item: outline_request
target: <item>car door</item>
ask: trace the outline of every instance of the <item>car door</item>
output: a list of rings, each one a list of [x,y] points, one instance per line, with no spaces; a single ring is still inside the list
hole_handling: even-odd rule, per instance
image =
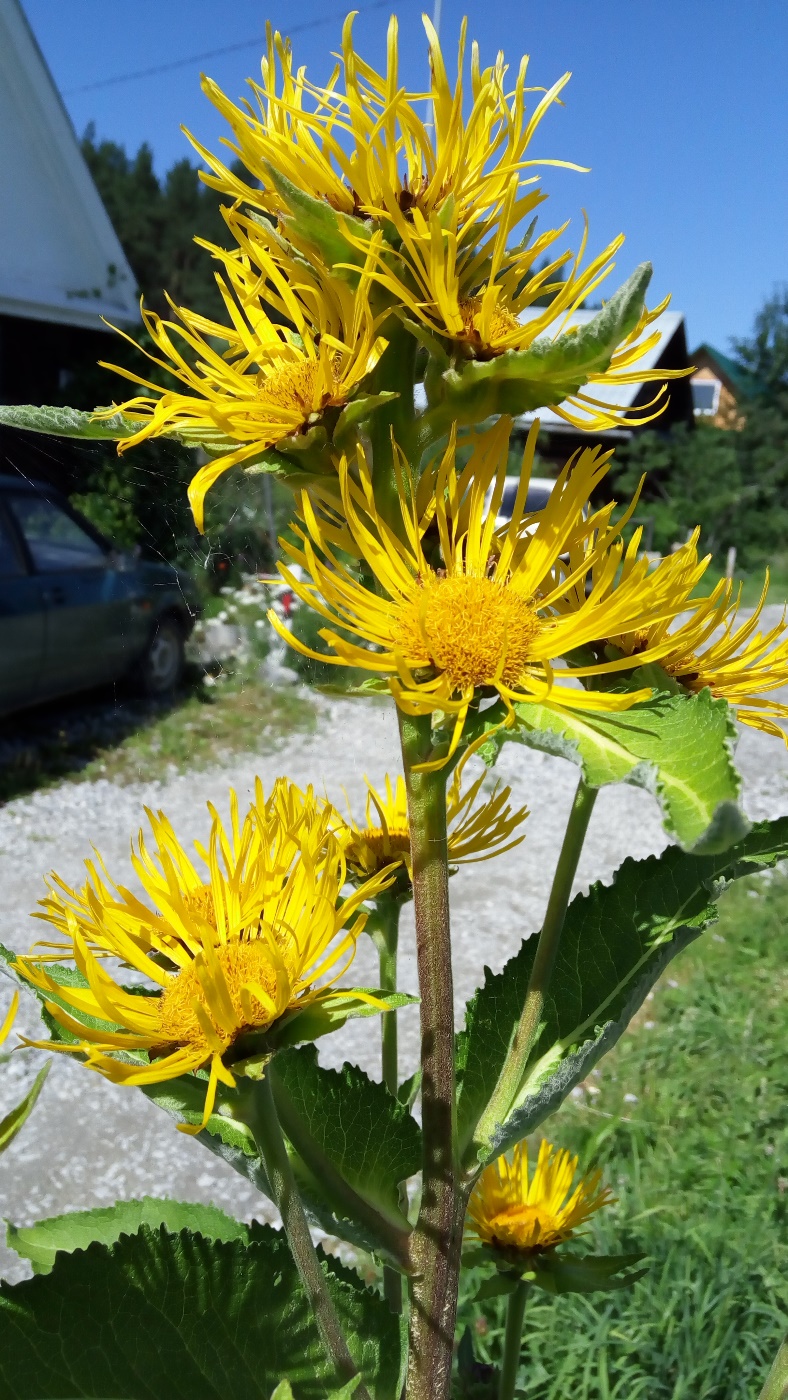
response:
[[[8,506],[23,536],[36,575],[41,581],[46,609],[44,660],[39,693],[41,698],[88,687],[116,677],[124,668],[127,605],[117,589],[117,578],[107,550],[56,502],[34,492],[8,493]]]
[[[31,573],[12,520],[7,515],[0,496],[0,714],[33,702],[38,696],[44,660],[45,628],[45,606],[41,579]]]

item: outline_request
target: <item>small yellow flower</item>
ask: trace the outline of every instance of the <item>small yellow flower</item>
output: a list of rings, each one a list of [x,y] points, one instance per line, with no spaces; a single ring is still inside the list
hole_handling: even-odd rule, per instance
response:
[[[212,173],[205,181],[237,202],[278,215],[290,213],[271,179],[272,167],[303,192],[323,199],[342,214],[384,221],[442,209],[450,200],[461,224],[495,220],[513,180],[518,190],[535,182],[530,170],[537,164],[574,166],[562,161],[528,159],[527,152],[540,121],[571,77],[567,72],[547,91],[526,87],[528,58],[523,58],[512,91],[506,92],[507,68],[501,53],[493,66],[482,70],[476,43],[471,50],[470,103],[466,101],[463,80],[467,24],[461,25],[456,82],[450,85],[437,34],[428,18],[424,17],[430,52],[431,78],[429,93],[408,93],[399,78],[398,23],[394,16],[389,23],[386,73],[379,74],[354,51],[352,30],[354,13],[345,21],[340,64],[325,88],[309,83],[304,69],[294,69],[290,44],[269,28],[261,83],[250,82],[253,101],[237,107],[210,79],[203,79],[203,90],[231,127],[235,142],[227,142],[253,178],[247,182],[190,136]],[[544,196],[531,191],[517,198],[509,215],[516,225]],[[528,97],[535,92],[542,94],[529,113]]]
[[[13,1027],[17,1014],[19,1002],[19,993],[14,991],[8,1012],[0,1028],[0,1047],[6,1041]]]
[[[524,512],[539,423],[529,433],[516,502],[508,528],[495,528],[506,474],[511,420],[502,419],[478,438],[465,470],[456,472],[453,440],[438,465],[414,486],[401,463],[402,539],[380,518],[362,453],[358,481],[344,465],[340,470],[343,514],[317,513],[304,494],[300,503],[307,529],[301,532],[302,547],[284,545],[289,557],[305,571],[300,580],[283,564],[279,569],[296,595],[329,622],[353,634],[359,641],[346,641],[328,627],[320,634],[331,650],[319,659],[361,668],[385,677],[400,709],[415,716],[442,710],[455,719],[448,757],[457,749],[470,705],[480,697],[500,695],[514,724],[514,702],[544,701],[585,710],[622,710],[651,695],[648,690],[622,694],[558,684],[564,677],[597,676],[626,668],[627,660],[601,660],[578,669],[557,666],[555,661],[610,634],[675,617],[687,595],[676,587],[686,569],[683,553],[668,557],[655,568],[638,556],[639,534],[625,548],[610,520],[612,504],[585,519],[587,501],[607,470],[609,455],[586,449],[562,471],[545,511],[530,518]],[[360,580],[333,552],[336,544],[360,556],[375,586]],[[272,624],[289,644],[308,656],[315,654],[269,613]],[[562,554],[577,561],[568,575],[558,571]],[[626,628],[609,626],[613,618],[630,618]],[[706,564],[696,568],[695,583]]]
[[[613,1201],[610,1188],[600,1188],[601,1171],[584,1176],[572,1190],[578,1160],[567,1152],[542,1139],[535,1171],[529,1181],[527,1143],[516,1144],[510,1160],[504,1155],[483,1171],[471,1195],[465,1227],[467,1234],[484,1244],[503,1251],[526,1252],[549,1249],[566,1241],[596,1212]]]
[[[341,901],[348,870],[339,843],[331,832],[331,809],[280,779],[267,801],[258,782],[254,802],[242,824],[233,792],[229,831],[213,808],[209,847],[196,846],[204,871],[195,866],[163,814],[148,813],[155,849],[150,853],[141,831],[131,862],[149,903],[110,879],[101,861],[87,861],[87,884],[75,891],[55,875],[37,916],[55,928],[61,938],[16,961],[13,969],[44,994],[47,1010],[77,1043],[44,1042],[42,1048],[81,1054],[88,1066],[115,1082],[138,1085],[160,1082],[210,1067],[202,1126],[212,1113],[218,1081],[232,1087],[236,1083],[226,1059],[240,1036],[267,1030],[311,1005],[348,997],[384,1009],[369,993],[340,991],[333,985],[351,963],[365,919],[358,907],[386,885],[383,875],[372,879]],[[148,979],[145,987],[122,987],[104,966],[111,957]],[[63,983],[46,969],[51,964],[72,963],[85,980],[83,987]]]
[[[166,390],[118,365],[104,365],[150,392],[98,412],[98,419],[120,411],[140,426],[118,445],[123,452],[148,438],[170,433],[207,448],[213,458],[195,474],[188,492],[198,529],[204,527],[204,499],[209,488],[229,467],[261,457],[265,451],[320,424],[326,411],[343,407],[377,363],[387,343],[377,333],[368,298],[369,271],[362,271],[355,291],[320,265],[293,260],[278,245],[273,231],[255,227],[241,215],[227,218],[239,245],[230,252],[206,245],[225,270],[216,277],[227,308],[229,324],[218,324],[189,309],[170,304],[178,321],[165,320],[143,308],[143,322],[160,355],[145,352],[152,362],[181,382],[185,390]],[[267,306],[279,314],[279,321],[268,316]]]
[[[484,773],[463,791],[461,784],[461,772],[458,767],[447,795],[448,852],[450,864],[456,865],[489,859],[516,846],[524,839],[525,833],[515,834],[528,815],[527,807],[513,810],[510,804],[511,789],[497,784],[486,800],[477,803],[485,778]],[[395,782],[387,775],[385,779],[385,794],[376,790],[367,778],[366,822],[363,827],[356,823],[350,813],[347,821],[339,817],[334,829],[342,845],[350,873],[357,879],[366,879],[393,866],[402,868],[410,879],[411,859],[406,787],[403,777],[398,776]]]
[[[788,745],[786,730],[774,721],[788,719],[788,705],[763,694],[788,686],[788,629],[785,610],[779,622],[764,632],[757,626],[767,597],[769,581],[768,572],[760,600],[750,617],[736,626],[741,599],[741,588],[734,601],[732,580],[721,580],[710,596],[690,605],[692,615],[673,631],[666,621],[612,639],[614,645],[626,654],[639,660],[644,649],[660,648],[660,666],[691,693],[708,687],[714,696],[725,700],[734,708],[738,721],[779,737]]]

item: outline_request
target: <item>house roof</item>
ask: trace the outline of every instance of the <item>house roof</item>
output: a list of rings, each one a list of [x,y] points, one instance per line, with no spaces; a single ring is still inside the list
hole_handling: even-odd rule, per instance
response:
[[[653,369],[665,353],[670,343],[683,324],[683,313],[664,311],[653,323],[648,333],[658,332],[659,340],[642,357],[633,368]],[[635,403],[644,388],[657,392],[660,386],[658,381],[648,382],[638,381],[622,385],[612,385],[597,383],[590,386],[588,392],[601,403],[629,408]],[[569,427],[558,414],[548,409],[541,409],[537,412],[519,416],[516,421],[520,426],[527,426],[538,416],[544,429],[564,431]],[[585,325],[599,313],[593,310],[578,310],[566,321],[559,321],[558,330]],[[520,314],[519,320],[526,322],[544,314],[544,308],[528,308]],[[573,407],[572,413],[578,417],[578,410]],[[609,431],[605,436],[614,436]]]
[[[82,155],[74,129],[18,0],[0,0],[0,188],[0,314],[102,330],[101,316],[127,323],[138,320],[135,279]]]
[[[707,343],[701,343],[693,353],[691,359],[706,359],[716,368],[722,378],[728,381],[728,387],[740,395],[747,396],[760,391],[762,387],[756,377],[731,358]]]

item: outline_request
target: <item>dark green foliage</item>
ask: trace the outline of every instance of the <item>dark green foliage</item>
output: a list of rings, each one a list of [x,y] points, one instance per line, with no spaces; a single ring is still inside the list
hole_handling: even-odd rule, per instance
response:
[[[782,284],[765,302],[756,315],[752,337],[739,339],[733,342],[737,357],[743,366],[756,380],[759,396],[768,402],[773,404],[788,392],[788,284]]]
[[[581,1167],[600,1166],[619,1200],[597,1216],[582,1246],[601,1251],[640,1249],[650,1254],[649,1275],[631,1291],[600,1299],[530,1297],[526,1312],[521,1386],[531,1400],[727,1400],[755,1400],[784,1334],[788,1309],[788,1127],[785,1114],[788,1074],[784,1049],[788,910],[788,879],[746,879],[723,897],[717,929],[680,957],[648,1006],[646,1017],[625,1036],[588,1084],[598,1091],[567,1102],[548,1127],[550,1140],[581,1154]],[[471,1326],[480,1360],[499,1362],[506,1300],[472,1303],[481,1275],[464,1276],[459,1329]]]
[[[107,1400],[224,1400],[231,1396],[267,1399],[283,1375],[291,1379],[295,1400],[324,1400],[332,1382],[309,1304],[298,1278],[282,1233],[254,1225],[250,1240],[209,1240],[186,1229],[175,1235],[146,1227],[108,1247],[99,1243],[57,1258],[52,1272],[14,1286],[0,1285],[0,1392],[5,1400]],[[350,1347],[379,1400],[395,1400],[399,1370],[398,1323],[385,1304],[350,1271],[326,1261],[329,1287],[347,1332]]]
[[[283,658],[284,664],[294,670],[309,685],[340,690],[346,690],[363,682],[366,674],[356,668],[319,661],[288,648]],[[319,634],[323,628],[329,628],[338,635],[357,644],[359,639],[329,623],[309,607],[297,606],[292,618],[291,631],[296,638],[309,648],[327,655],[332,654]]]

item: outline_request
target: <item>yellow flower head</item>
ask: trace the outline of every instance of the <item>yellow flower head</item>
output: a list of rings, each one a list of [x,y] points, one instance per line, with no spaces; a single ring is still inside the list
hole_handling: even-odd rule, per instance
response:
[[[6,1041],[13,1027],[17,1014],[19,1002],[19,993],[14,991],[8,1012],[0,1028],[0,1047]]]
[[[120,366],[105,365],[150,392],[98,412],[99,419],[120,411],[140,426],[118,445],[122,452],[148,438],[170,433],[204,446],[213,459],[199,470],[190,484],[189,495],[197,527],[203,529],[205,493],[221,474],[236,464],[252,461],[288,439],[298,439],[321,422],[326,411],[343,407],[379,360],[387,342],[378,336],[368,300],[368,273],[362,271],[356,290],[331,276],[317,261],[312,265],[292,258],[279,246],[274,233],[237,214],[227,219],[239,245],[230,253],[206,244],[224,270],[216,278],[227,309],[229,325],[212,322],[198,313],[170,302],[177,321],[165,320],[143,308],[143,321],[160,354],[145,352],[153,363],[176,378],[185,388],[166,390]],[[273,308],[279,319],[272,319],[265,307]]]
[[[357,824],[350,813],[347,821],[339,818],[334,829],[343,847],[350,874],[357,879],[366,879],[395,865],[410,878],[411,858],[406,789],[404,779],[399,775],[394,783],[387,774],[384,793],[377,791],[367,779],[366,821],[364,826]],[[525,833],[515,834],[528,815],[526,807],[514,811],[510,805],[511,789],[496,784],[487,799],[477,802],[485,779],[484,773],[463,791],[461,784],[461,772],[458,767],[447,795],[448,850],[450,863],[456,865],[489,859],[514,847],[524,839]]]
[[[469,103],[463,85],[467,24],[461,26],[457,79],[450,84],[437,35],[429,19],[423,17],[430,49],[431,81],[428,93],[409,93],[400,85],[397,19],[389,21],[386,73],[378,73],[354,51],[351,13],[344,24],[341,59],[326,87],[309,83],[304,69],[294,69],[290,44],[269,28],[267,52],[262,62],[262,83],[250,82],[253,101],[237,106],[209,79],[203,79],[203,90],[231,127],[234,140],[226,142],[254,179],[247,182],[191,137],[212,172],[205,181],[232,199],[277,215],[290,213],[272,178],[272,170],[281,173],[300,190],[326,201],[342,214],[384,221],[442,209],[450,200],[461,224],[496,219],[513,181],[517,190],[535,181],[528,172],[535,164],[568,164],[527,158],[528,147],[545,112],[558,98],[570,76],[567,72],[547,91],[526,87],[528,58],[522,60],[513,90],[506,92],[507,68],[501,53],[493,66],[482,70],[477,45],[472,44]],[[539,192],[515,199],[515,223],[542,200]],[[528,112],[529,95],[542,94]]]
[[[55,875],[37,916],[54,927],[60,939],[38,946],[47,951],[17,959],[13,968],[43,995],[50,1014],[77,1042],[44,1044],[46,1048],[82,1054],[88,1066],[118,1083],[145,1085],[210,1067],[202,1127],[212,1112],[218,1080],[232,1087],[236,1083],[227,1062],[243,1057],[238,1039],[251,1032],[274,1031],[309,1006],[350,998],[380,1007],[367,993],[335,990],[334,983],[351,962],[365,920],[358,907],[385,886],[385,876],[364,883],[344,901],[339,898],[346,879],[346,861],[331,828],[331,811],[308,790],[304,795],[280,779],[267,801],[258,782],[254,802],[242,824],[233,792],[229,830],[213,808],[209,846],[196,848],[203,870],[195,866],[163,814],[147,813],[154,843],[151,852],[141,831],[131,861],[148,902],[110,879],[101,861],[88,861],[86,885],[75,891]],[[104,966],[110,957],[147,978],[146,989],[121,986]],[[64,984],[47,966],[73,962],[85,984]]]
[[[608,1187],[600,1189],[601,1171],[583,1177],[572,1190],[578,1159],[544,1139],[540,1145],[536,1167],[529,1181],[527,1144],[521,1143],[514,1148],[511,1161],[504,1155],[483,1171],[471,1195],[466,1222],[466,1232],[484,1244],[505,1251],[524,1252],[548,1249],[567,1241],[594,1213],[614,1200]]]
[[[470,705],[481,697],[499,695],[514,723],[513,702],[545,701],[581,709],[621,710],[650,695],[649,690],[622,694],[558,684],[559,678],[598,675],[625,668],[629,662],[600,660],[581,669],[555,666],[555,660],[623,629],[607,626],[609,618],[630,618],[626,630],[676,616],[686,595],[675,588],[685,563],[683,554],[672,555],[655,568],[638,556],[639,532],[625,548],[610,521],[612,504],[584,518],[590,494],[604,476],[610,454],[585,449],[563,469],[546,508],[534,518],[524,514],[538,425],[530,432],[511,521],[499,530],[496,525],[505,479],[511,421],[503,419],[478,438],[467,467],[457,473],[453,440],[437,467],[423,475],[417,491],[401,463],[402,538],[380,516],[362,455],[358,480],[344,467],[340,470],[343,516],[318,515],[304,494],[301,504],[307,530],[301,532],[302,547],[284,546],[306,575],[299,581],[285,565],[280,570],[295,594],[329,622],[354,634],[358,641],[346,641],[328,627],[320,634],[331,650],[319,659],[359,667],[385,677],[400,709],[415,716],[441,710],[455,719],[449,756],[456,750]],[[375,586],[359,579],[335,554],[334,545],[355,550]],[[270,620],[287,642],[308,656],[314,654],[270,613]],[[562,556],[568,553],[574,562],[570,573],[556,571]]]
[[[733,707],[739,721],[788,741],[785,730],[775,721],[788,719],[788,706],[764,694],[788,686],[788,631],[785,609],[779,622],[763,632],[758,625],[767,595],[769,581],[768,572],[760,600],[750,617],[736,626],[742,592],[733,600],[733,581],[722,579],[709,597],[688,604],[692,609],[691,616],[674,630],[665,621],[611,640],[628,656],[639,658],[645,648],[660,648],[660,666],[688,691],[697,692],[708,687],[714,696],[724,699]]]

